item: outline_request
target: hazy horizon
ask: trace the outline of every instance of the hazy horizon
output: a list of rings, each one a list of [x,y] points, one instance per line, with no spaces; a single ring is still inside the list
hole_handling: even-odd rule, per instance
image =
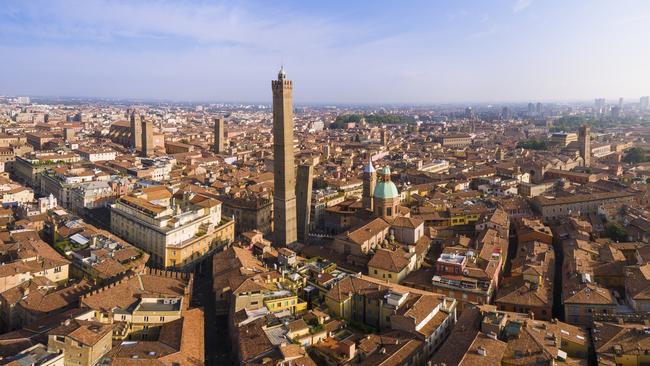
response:
[[[525,0],[436,2],[414,1],[406,4],[390,1],[309,3],[297,1],[268,2],[162,1],[6,1],[0,9],[0,94],[101,99],[269,104],[271,97],[270,80],[275,78],[282,63],[293,81],[296,104],[332,104],[365,105],[390,104],[415,105],[589,101],[601,96],[614,103],[621,95],[629,104],[650,93],[650,40],[650,1],[541,1]]]

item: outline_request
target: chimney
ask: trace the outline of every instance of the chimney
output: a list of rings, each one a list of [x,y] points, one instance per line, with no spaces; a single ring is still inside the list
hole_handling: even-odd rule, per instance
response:
[[[482,356],[487,356],[487,349],[485,347],[481,346],[477,348],[477,353]]]

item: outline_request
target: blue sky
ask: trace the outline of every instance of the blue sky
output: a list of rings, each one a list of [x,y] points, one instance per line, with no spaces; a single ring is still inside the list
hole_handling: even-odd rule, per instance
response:
[[[300,103],[380,103],[384,102],[417,103],[586,100],[598,97],[616,98],[622,95],[631,101],[650,93],[650,0],[555,0],[337,1],[182,1],[4,0],[0,9],[0,94],[168,99],[198,101],[271,101],[270,83],[282,62],[294,84],[295,100]]]

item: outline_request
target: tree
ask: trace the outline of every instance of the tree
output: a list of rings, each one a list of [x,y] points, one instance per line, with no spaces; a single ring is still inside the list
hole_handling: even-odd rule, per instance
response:
[[[568,132],[576,131],[583,124],[590,124],[590,120],[584,117],[580,116],[564,116],[555,121],[550,129],[551,132],[559,132],[563,131]]]
[[[636,147],[635,147],[628,150],[624,158],[623,159],[624,162],[632,164],[636,164],[641,163],[646,161],[645,152],[642,148]]]
[[[627,240],[627,233],[623,225],[616,221],[612,221],[607,224],[605,232],[606,236],[618,242],[625,241]]]
[[[517,145],[518,148],[522,148],[532,150],[546,150],[548,147],[548,141],[544,139],[528,139],[530,140],[519,141]]]

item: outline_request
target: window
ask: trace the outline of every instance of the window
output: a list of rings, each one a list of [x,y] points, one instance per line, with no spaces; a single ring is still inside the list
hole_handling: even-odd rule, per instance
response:
[[[160,318],[160,322],[164,322],[165,318],[166,317],[162,316]]]
[[[62,271],[60,270],[62,270],[60,266],[55,268],[54,269],[54,273],[58,273]]]
[[[149,317],[148,316],[144,316],[144,322],[148,322],[149,321]]]

